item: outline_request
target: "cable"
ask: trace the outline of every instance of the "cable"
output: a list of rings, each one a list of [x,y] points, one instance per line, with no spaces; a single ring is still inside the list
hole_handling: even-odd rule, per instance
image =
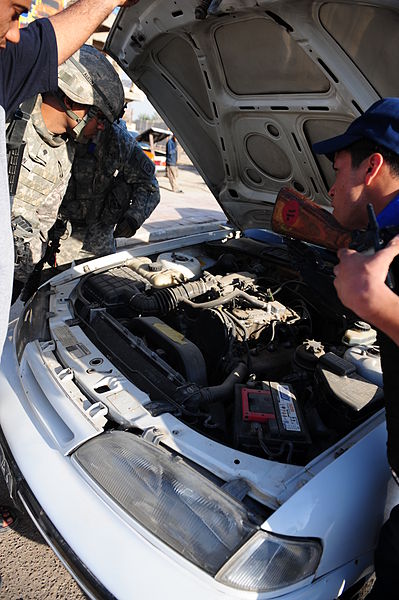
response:
[[[225,296],[222,296],[214,300],[206,302],[198,303],[193,302],[186,298],[179,298],[179,301],[190,306],[194,308],[213,308],[227,303],[237,298],[240,298],[247,301],[255,307],[264,309],[267,308],[268,302],[258,300],[249,294],[241,290],[236,290]]]
[[[273,296],[279,293],[286,285],[293,284],[302,285],[308,287],[310,286],[305,282],[300,280],[289,280],[284,282],[274,291],[272,291]]]

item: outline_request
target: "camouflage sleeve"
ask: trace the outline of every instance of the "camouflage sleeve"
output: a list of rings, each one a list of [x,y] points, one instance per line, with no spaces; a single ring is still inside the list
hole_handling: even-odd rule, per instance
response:
[[[133,218],[139,228],[151,214],[159,203],[160,199],[160,195],[158,183],[155,177],[150,183],[142,184],[138,183],[135,187],[134,194],[131,198],[131,203],[124,216],[128,215],[129,217]]]
[[[114,138],[112,145],[119,147],[120,168],[113,184],[113,188],[108,195],[108,209],[113,206],[123,209],[115,223],[121,220],[124,215],[128,215],[136,222],[138,227],[147,219],[159,203],[160,197],[158,181],[155,176],[155,165],[146,155],[134,139],[125,129],[115,126],[113,130]]]

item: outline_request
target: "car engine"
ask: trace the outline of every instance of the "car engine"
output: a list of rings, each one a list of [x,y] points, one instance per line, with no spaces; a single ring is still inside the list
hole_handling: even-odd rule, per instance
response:
[[[354,428],[382,406],[383,396],[380,363],[375,331],[344,308],[335,294],[332,271],[334,258],[297,241],[272,247],[253,239],[239,238],[155,256],[131,258],[122,266],[84,277],[79,285],[74,304],[75,313],[87,335],[120,370],[152,400],[145,408],[155,417],[168,411],[199,432],[221,443],[248,453],[287,463],[304,464]]]

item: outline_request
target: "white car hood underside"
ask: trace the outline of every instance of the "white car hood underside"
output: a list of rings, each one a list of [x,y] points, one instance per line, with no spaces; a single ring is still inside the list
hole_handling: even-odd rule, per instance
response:
[[[328,2],[305,0],[214,0],[210,2],[180,0],[160,2],[141,0],[134,6],[121,11],[107,41],[106,49],[145,93],[176,135],[231,221],[242,229],[253,227],[269,227],[274,198],[282,186],[291,186],[322,204],[328,204],[327,191],[332,179],[331,163],[324,157],[316,159],[311,150],[311,143],[343,132],[350,121],[382,96],[399,96],[397,39],[399,28],[399,7],[395,0],[375,2],[345,1]]]

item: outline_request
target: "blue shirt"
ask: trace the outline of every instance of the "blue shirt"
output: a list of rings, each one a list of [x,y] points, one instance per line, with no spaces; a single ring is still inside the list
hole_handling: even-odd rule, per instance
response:
[[[177,145],[175,141],[171,138],[167,141],[166,148],[166,165],[169,166],[176,166],[177,164]]]
[[[397,194],[385,208],[381,211],[377,217],[377,221],[379,225],[379,227],[383,228],[389,226],[399,226],[399,194]]]

